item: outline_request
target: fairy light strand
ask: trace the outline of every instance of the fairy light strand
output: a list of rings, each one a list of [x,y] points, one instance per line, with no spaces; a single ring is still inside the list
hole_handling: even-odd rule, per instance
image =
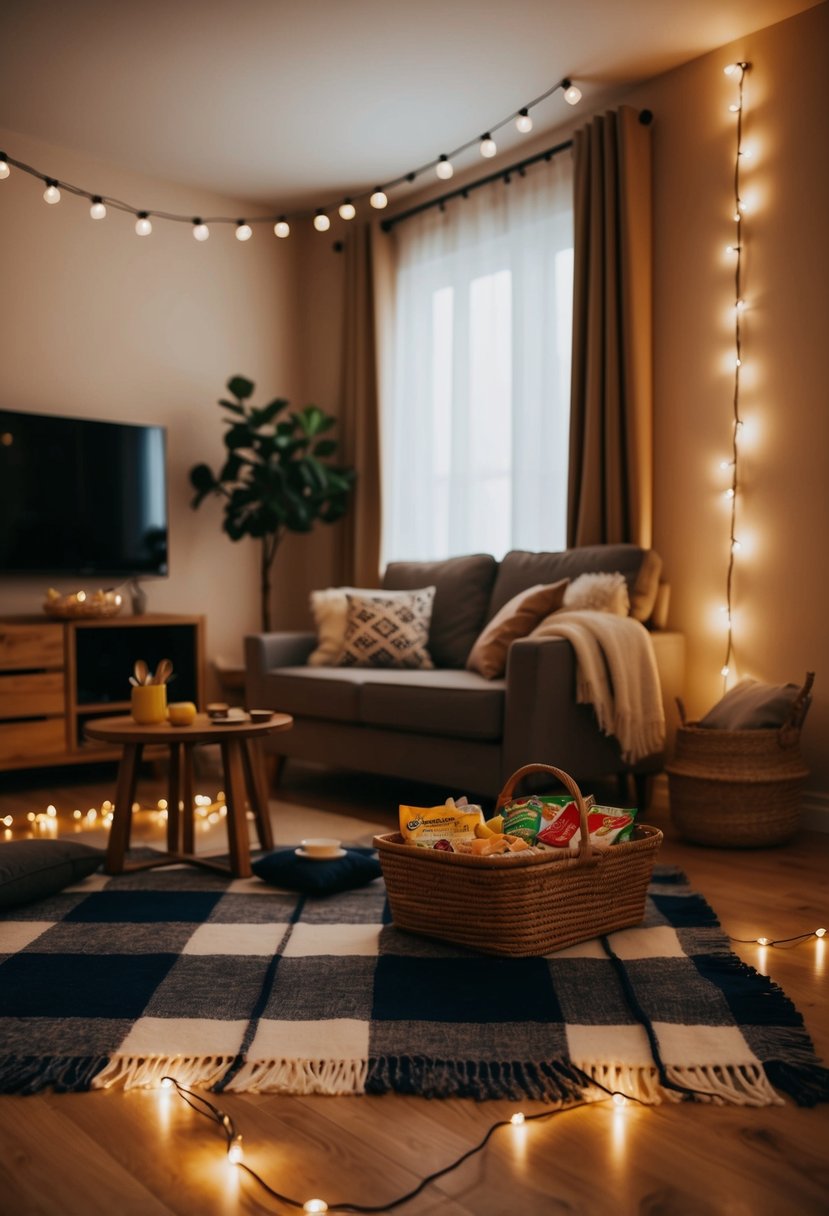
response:
[[[726,492],[730,507],[729,530],[729,551],[726,580],[726,607],[727,629],[725,657],[721,669],[725,691],[734,656],[734,638],[733,621],[735,560],[741,546],[736,533],[739,492],[740,462],[739,440],[743,422],[740,411],[740,389],[743,343],[742,317],[744,309],[743,286],[743,257],[745,237],[744,217],[744,202],[741,191],[741,173],[743,154],[743,117],[745,76],[750,67],[748,62],[743,61],[727,65],[724,71],[727,76],[737,75],[738,100],[730,105],[730,110],[736,113],[736,148],[733,179],[733,209],[732,218],[735,225],[735,243],[728,247],[735,257],[734,272],[734,359],[732,407],[731,459],[729,463],[731,471],[731,483]]]
[[[373,209],[382,209],[388,204],[388,192],[402,185],[412,183],[423,174],[431,170],[441,179],[451,177],[454,171],[453,161],[476,145],[484,156],[492,156],[497,150],[491,135],[509,124],[523,134],[533,129],[529,112],[560,89],[568,105],[576,105],[581,99],[581,91],[566,77],[498,122],[488,125],[485,132],[407,172],[360,193],[337,199],[323,206],[290,213],[282,212],[272,215],[245,217],[220,215],[210,216],[185,215],[152,208],[140,208],[119,199],[60,180],[0,151],[0,181],[7,179],[13,167],[41,181],[45,185],[44,198],[48,203],[59,203],[62,191],[89,201],[92,219],[104,219],[108,208],[135,216],[137,235],[150,235],[152,218],[187,225],[197,241],[208,240],[210,225],[233,226],[238,240],[247,241],[252,233],[252,225],[272,224],[276,237],[287,237],[290,231],[290,220],[311,220],[318,231],[326,231],[329,225],[318,222],[336,212],[346,222],[356,215],[356,203],[368,201]]]

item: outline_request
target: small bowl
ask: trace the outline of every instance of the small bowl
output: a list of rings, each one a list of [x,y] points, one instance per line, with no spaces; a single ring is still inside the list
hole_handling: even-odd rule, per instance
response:
[[[305,855],[310,858],[334,858],[342,855],[341,842],[334,838],[309,838],[299,842]]]
[[[228,703],[209,703],[205,708],[209,718],[226,717],[230,708]]]
[[[249,712],[249,717],[252,723],[261,723],[270,721],[273,716],[273,711],[268,709],[251,709]]]

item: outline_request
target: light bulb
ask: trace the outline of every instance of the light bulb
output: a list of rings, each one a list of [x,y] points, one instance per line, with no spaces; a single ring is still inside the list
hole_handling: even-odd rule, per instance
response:
[[[236,239],[240,241],[246,241],[250,239],[252,235],[252,227],[243,220],[239,220],[237,223],[235,233]]]
[[[479,149],[482,156],[486,158],[490,158],[496,155],[497,146],[488,131],[482,137]]]
[[[729,112],[736,113],[740,112],[741,108],[740,103],[733,103],[729,105]]]
[[[533,121],[528,112],[527,108],[522,108],[516,117],[515,122],[516,129],[522,134],[529,133],[533,128]]]
[[[618,1092],[613,1094],[613,1103],[618,1107],[626,1105],[627,1099],[625,1095]]]
[[[356,214],[356,208],[349,198],[347,198],[339,205],[338,212],[341,218],[345,220],[350,220],[354,218]]]
[[[738,299],[735,304],[735,308],[736,312],[740,313],[744,312],[746,306],[744,299]]]
[[[739,368],[742,366],[742,362],[741,358],[737,357],[735,359],[735,368]]]
[[[724,492],[724,496],[728,499],[733,499],[735,495],[735,491],[731,486]]]
[[[313,1198],[306,1201],[303,1206],[303,1211],[309,1213],[324,1213],[328,1211],[328,1206],[325,1200],[317,1198]]]
[[[96,196],[92,201],[90,208],[90,215],[92,219],[97,220],[105,218],[107,213],[106,207],[101,198]]]
[[[733,540],[731,546],[732,553],[736,553],[740,551],[742,547],[740,542],[737,540]]]
[[[726,460],[722,460],[719,467],[722,469],[727,469],[731,466],[733,462]]]
[[[738,245],[726,245],[726,252],[731,254],[735,253],[739,253],[741,247]]]
[[[731,63],[724,67],[723,72],[728,76],[732,76],[737,70],[739,66],[735,63]]]
[[[161,1079],[161,1088],[166,1089],[170,1089],[174,1087],[174,1081],[168,1076],[166,1076]]]
[[[525,1117],[524,1113],[519,1111],[512,1114],[510,1118],[510,1123],[515,1126],[523,1125],[525,1122]]]
[[[445,154],[441,154],[435,168],[435,172],[437,177],[443,180],[448,180],[454,175],[454,169],[452,163]]]
[[[61,197],[60,191],[56,183],[49,181],[43,195],[44,201],[51,205],[58,203]]]
[[[378,186],[372,194],[369,201],[371,206],[377,209],[382,209],[386,207],[388,203],[388,199],[382,188]]]
[[[720,673],[723,677],[727,677],[730,673],[730,669],[728,665],[724,665],[721,669]]]
[[[243,1160],[244,1154],[241,1136],[236,1136],[229,1146],[227,1154],[229,1161],[233,1164],[238,1164]]]
[[[290,232],[290,226],[283,216],[275,223],[274,228],[275,235],[280,238],[286,238]]]
[[[733,215],[733,219],[736,223],[740,223],[742,218],[739,211],[735,211]]]
[[[145,236],[151,234],[152,230],[152,224],[146,212],[139,212],[135,225],[135,231],[138,236]]]
[[[823,938],[826,934],[826,930],[824,927],[820,927],[815,930],[815,936],[819,938]]]
[[[196,240],[200,242],[206,241],[210,235],[208,226],[199,218],[193,219],[193,235]]]
[[[5,158],[5,154],[0,152],[0,180],[8,178],[10,174],[10,167]]]
[[[760,937],[757,939],[757,944],[763,946],[768,946],[771,940],[766,937]]]
[[[330,218],[321,211],[317,211],[314,217],[313,223],[316,230],[322,232],[327,231],[330,227]]]
[[[576,86],[571,84],[565,90],[563,95],[565,100],[569,105],[574,106],[581,100],[582,94],[580,89]]]

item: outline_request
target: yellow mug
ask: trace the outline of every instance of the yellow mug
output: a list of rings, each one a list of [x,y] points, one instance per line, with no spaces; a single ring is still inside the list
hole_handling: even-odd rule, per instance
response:
[[[166,685],[161,684],[138,685],[131,689],[131,714],[136,723],[149,725],[161,723],[167,720],[167,692]]]
[[[196,715],[196,707],[194,703],[190,702],[175,702],[168,705],[168,718],[171,724],[175,726],[188,726],[192,724]]]

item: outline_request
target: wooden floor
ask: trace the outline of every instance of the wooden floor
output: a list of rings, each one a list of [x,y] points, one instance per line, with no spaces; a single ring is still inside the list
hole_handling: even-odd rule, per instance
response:
[[[602,1103],[496,1133],[486,1150],[399,1209],[405,1216],[627,1216],[810,1216],[829,1212],[829,1107],[715,1108],[690,1104],[649,1108]],[[297,1211],[273,1200],[227,1161],[218,1131],[174,1096],[156,1091],[0,1097],[0,1211],[5,1216],[224,1216]],[[278,1190],[301,1201],[320,1195],[328,1200],[382,1206],[478,1141],[493,1121],[510,1116],[515,1103],[426,1100],[406,1097],[310,1098],[224,1094],[221,1101],[244,1135],[245,1159]],[[660,860],[679,864],[715,908],[726,931],[737,937],[784,937],[828,922],[829,835],[806,833],[789,846],[767,851],[721,852],[683,845],[671,831],[664,790],[659,789],[647,818],[667,834]],[[342,774],[325,774],[293,765],[271,810],[277,841],[333,832],[349,841],[368,841],[375,830],[393,828],[398,800],[414,801],[429,792]],[[56,830],[25,819],[54,805],[57,830],[97,844],[106,838],[87,813],[113,794],[114,772],[43,772],[39,779],[3,777],[0,817],[13,816],[12,836]],[[735,946],[743,958],[778,982],[801,1010],[820,1056],[829,1062],[829,1006],[826,1001],[829,946],[814,940],[791,951]],[[164,827],[150,811],[137,814],[139,840],[161,839]],[[150,774],[138,790],[143,802],[163,796],[163,785]],[[204,846],[216,848],[222,825],[201,829]],[[208,795],[217,791],[208,770],[199,784]],[[526,1103],[526,1112],[544,1110],[540,1104]]]

